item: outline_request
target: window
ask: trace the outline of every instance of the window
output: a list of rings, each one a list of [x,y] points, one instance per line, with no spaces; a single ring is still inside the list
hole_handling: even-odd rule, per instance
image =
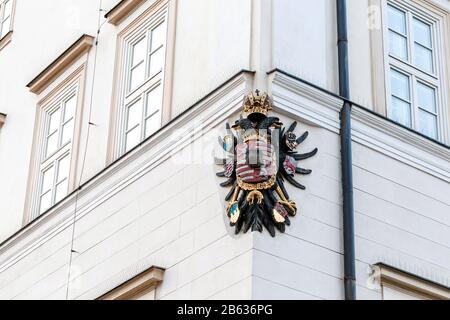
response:
[[[163,94],[162,90],[163,74],[165,56],[166,24],[164,20],[157,24],[145,29],[143,33],[139,33],[138,37],[127,45],[127,51],[128,55],[126,65],[126,91],[123,107],[124,117],[124,126],[122,152],[127,152],[143,140],[160,128],[162,119],[162,100]]]
[[[436,21],[411,7],[402,5],[402,0],[397,3],[388,2],[387,9],[387,46],[388,66],[387,70],[388,94],[387,102],[388,106],[387,114],[393,120],[436,140],[441,139],[442,134],[440,128],[443,122],[441,115],[441,93],[443,87],[441,82],[442,78],[439,66],[439,56],[437,46],[441,38],[436,32]]]
[[[67,195],[69,188],[70,165],[72,153],[72,145],[74,130],[75,113],[77,102],[77,86],[73,86],[53,103],[44,109],[44,135],[40,167],[38,201],[39,203],[37,213],[41,214],[61,200]]]
[[[30,170],[27,194],[27,201],[25,207],[26,216],[24,221],[28,222],[36,218],[64,199],[75,187],[75,177],[76,161],[78,153],[84,82],[86,64],[81,60],[76,65],[71,67],[71,72],[59,82],[53,84],[54,88],[48,88],[38,104],[38,111],[36,117],[35,133],[33,143],[32,160]]]
[[[13,11],[13,1],[15,0],[0,0],[0,40],[4,38],[12,29]]]
[[[24,211],[25,215],[23,221],[27,223],[34,219],[58,203],[74,190],[76,183],[75,178],[81,128],[81,118],[83,101],[85,77],[89,52],[95,41],[95,37],[83,34],[31,81],[27,85],[30,91],[35,94],[38,100],[34,131],[30,164],[30,171],[28,175],[27,192]]]
[[[168,99],[163,98],[167,87],[165,73],[171,74],[170,69],[166,65],[167,43],[168,34],[174,31],[173,21],[169,26],[168,14],[173,4],[166,1],[161,1],[155,5],[151,6],[129,24],[125,26],[118,36],[118,56],[116,67],[116,76],[115,83],[117,95],[115,100],[117,106],[112,115],[113,126],[111,130],[111,137],[113,142],[108,153],[109,162],[119,157],[132,149],[161,128],[164,117],[168,117],[163,111],[163,105],[169,103]]]

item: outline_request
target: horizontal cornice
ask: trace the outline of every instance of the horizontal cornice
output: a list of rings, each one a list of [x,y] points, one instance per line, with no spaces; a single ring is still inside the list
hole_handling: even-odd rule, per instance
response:
[[[443,285],[396,268],[382,263],[379,263],[372,266],[372,271],[373,273],[371,277],[380,285],[394,285],[392,286],[403,288],[429,298],[443,300],[450,300],[450,288]]]
[[[132,278],[126,281],[122,281],[118,286],[113,288],[95,300],[127,300],[131,299],[136,295],[140,293],[144,292],[149,289],[154,288],[163,281],[165,269],[153,266],[145,271],[133,276]]]
[[[36,94],[41,93],[49,85],[62,73],[83,54],[88,51],[94,44],[95,37],[85,34],[77,40],[66,50],[38,75],[31,81],[27,85],[30,91]]]
[[[118,3],[118,4],[105,14],[105,18],[107,19],[108,23],[110,23],[116,26],[117,25],[121,22],[142,4],[145,0],[123,0]]]

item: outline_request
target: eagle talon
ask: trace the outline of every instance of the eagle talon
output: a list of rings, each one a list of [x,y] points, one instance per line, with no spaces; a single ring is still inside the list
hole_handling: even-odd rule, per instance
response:
[[[246,200],[249,204],[253,204],[255,200],[255,198],[257,199],[257,203],[260,204],[262,204],[264,198],[261,192],[257,190],[254,190],[250,192],[247,197]]]
[[[288,210],[288,212],[291,216],[295,216],[297,213],[297,207],[295,202],[293,201],[279,201],[279,203],[285,206]]]

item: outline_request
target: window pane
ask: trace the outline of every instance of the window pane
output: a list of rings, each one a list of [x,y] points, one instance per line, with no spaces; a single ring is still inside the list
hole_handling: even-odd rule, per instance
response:
[[[42,183],[41,190],[41,194],[45,193],[52,189],[53,185],[54,175],[54,168],[53,166],[43,172],[42,177]]]
[[[418,131],[425,135],[426,135],[432,138],[437,139],[437,118],[436,116],[425,111],[419,109],[418,116]]]
[[[415,41],[421,44],[430,48],[432,47],[431,34],[431,27],[421,21],[415,18],[413,19],[414,37],[414,41]]]
[[[430,49],[424,47],[419,44],[415,43],[414,46],[414,65],[423,70],[428,72],[432,72],[433,71],[433,67],[432,52]]]
[[[160,111],[159,111],[155,113],[149,118],[145,121],[145,137],[147,137],[149,136],[158,130],[161,126],[161,115]]]
[[[405,13],[391,6],[388,6],[388,18],[389,28],[395,31],[404,35],[406,35],[406,17]]]
[[[60,183],[56,186],[55,201],[55,203],[61,200],[67,195],[68,189],[68,179],[66,179]]]
[[[165,43],[166,33],[165,23],[162,23],[154,29],[152,31],[152,35],[151,52],[152,52],[157,49],[162,45]]]
[[[142,84],[145,79],[145,65],[142,61],[142,63],[132,69],[130,75],[130,85],[129,89],[131,90],[136,88],[141,84]]]
[[[431,112],[436,112],[436,98],[435,91],[433,88],[418,82],[417,85],[417,92],[418,106],[421,108]]]
[[[150,56],[150,76],[152,76],[162,71],[163,66],[164,62],[164,52],[163,47],[152,54]]]
[[[47,157],[58,149],[58,131],[57,131],[47,138],[47,143],[45,155]]]
[[[147,117],[156,111],[161,109],[162,107],[162,86],[160,85],[148,93],[147,94],[147,103],[145,116]]]
[[[407,40],[408,39],[391,31],[389,31],[389,43],[390,53],[404,60],[408,60]]]
[[[39,213],[43,213],[43,212],[51,207],[51,205],[52,199],[51,201],[52,192],[50,191],[45,194],[41,196],[40,202],[40,206]]]
[[[9,16],[1,25],[0,23],[1,31],[0,39],[4,37],[10,30],[10,22],[11,20]]]
[[[11,0],[6,2],[5,3],[5,8],[3,18],[4,20],[5,18],[10,16],[12,12],[12,2]]]
[[[139,126],[134,129],[126,134],[126,143],[125,148],[126,152],[130,150],[137,145],[140,141],[140,132],[141,134],[140,126]]]
[[[127,130],[133,127],[141,122],[142,114],[141,104],[141,100],[139,99],[127,108],[127,124],[126,128]]]
[[[49,134],[53,132],[58,129],[60,124],[61,118],[61,110],[59,107],[58,109],[51,114],[50,115],[48,135]]]
[[[62,139],[61,144],[63,145],[67,143],[68,142],[70,142],[73,136],[74,126],[73,127],[74,122],[75,121],[71,120],[70,121],[63,125],[62,132]]]
[[[392,96],[391,99],[391,107],[390,114],[391,119],[395,121],[408,127],[411,127],[411,109],[410,104],[403,101]]]
[[[76,99],[75,96],[74,96],[67,100],[65,104],[64,121],[66,121],[73,117],[75,114],[76,103]]]
[[[132,52],[133,50],[132,57],[132,61],[131,66],[134,67],[138,64],[144,61],[146,52],[146,38],[144,37],[134,45],[133,44]]]
[[[410,101],[410,90],[409,77],[392,69],[391,70],[391,94],[397,96],[395,97],[401,98],[405,100]]]
[[[67,179],[69,175],[70,169],[70,156],[68,155],[67,154],[64,158],[60,159],[58,163],[57,180],[58,183],[65,179]]]

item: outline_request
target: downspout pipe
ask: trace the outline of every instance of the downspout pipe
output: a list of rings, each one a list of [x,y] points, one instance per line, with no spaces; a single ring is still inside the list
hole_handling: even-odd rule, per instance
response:
[[[355,253],[354,218],[353,184],[352,163],[352,143],[351,120],[351,110],[349,82],[348,36],[347,21],[347,0],[336,0],[337,10],[338,51],[339,79],[339,93],[345,100],[340,113],[340,127],[341,161],[342,186],[343,194],[343,230],[344,252],[344,288],[346,300],[356,300],[356,294]]]

